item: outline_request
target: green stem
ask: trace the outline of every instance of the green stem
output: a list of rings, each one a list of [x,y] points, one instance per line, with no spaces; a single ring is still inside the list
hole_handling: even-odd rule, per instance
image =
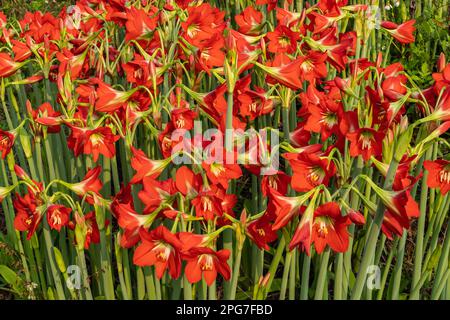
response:
[[[380,201],[373,221],[370,228],[368,240],[365,248],[363,256],[358,273],[355,284],[352,290],[351,300],[359,300],[362,294],[367,275],[367,269],[373,260],[377,244],[377,241],[383,220],[385,208],[384,204]],[[396,159],[392,159],[384,182],[383,189],[387,190],[391,188],[399,163]]]

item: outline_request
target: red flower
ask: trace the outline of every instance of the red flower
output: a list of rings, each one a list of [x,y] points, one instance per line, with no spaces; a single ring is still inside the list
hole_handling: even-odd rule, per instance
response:
[[[268,80],[277,82],[290,88],[294,90],[302,89],[303,85],[303,81],[301,73],[301,67],[304,62],[303,58],[299,58],[293,61],[286,57],[282,55],[278,55],[270,66],[266,66],[255,63],[261,67],[267,74],[270,78]]]
[[[273,230],[277,230],[283,227],[290,222],[293,217],[299,214],[305,201],[309,198],[307,194],[305,195],[294,197],[287,197],[283,196],[276,191],[271,189],[269,193],[269,200],[267,212],[270,215],[274,214],[276,218],[272,228]]]
[[[301,57],[296,60],[299,61],[300,65],[301,72],[300,73],[302,81],[306,81],[313,82],[317,79],[325,78],[327,75],[327,68],[325,62],[327,58],[327,54],[315,51],[311,51],[305,56]]]
[[[77,223],[82,223],[85,225],[86,229],[86,235],[85,239],[84,246],[85,249],[89,249],[90,245],[93,243],[97,244],[100,243],[100,233],[96,219],[95,212],[93,211],[91,212],[90,212],[84,216],[77,220]],[[105,225],[109,224],[109,220],[105,220]],[[71,227],[71,224],[69,224],[69,227]],[[71,228],[74,228],[73,224]]]
[[[257,35],[260,33],[261,29],[262,17],[263,19],[262,13],[256,10],[252,6],[248,6],[245,10],[243,10],[241,14],[235,16],[236,23],[239,27],[238,31],[244,34],[249,35]]]
[[[343,108],[342,104],[330,99],[320,99],[320,102],[317,104],[308,104],[308,110],[310,114],[304,127],[304,129],[312,132],[321,133],[322,140],[326,140],[331,134],[338,132],[338,127],[339,123],[343,117]]]
[[[382,149],[382,142],[384,138],[384,133],[370,128],[360,128],[353,132],[349,133],[346,135],[350,143],[350,154],[352,157],[356,157],[361,154],[363,158],[367,162],[372,156],[376,157],[381,155]]]
[[[197,116],[197,113],[187,108],[178,108],[171,111],[171,118],[174,128],[179,129],[191,130],[193,127],[194,120]]]
[[[400,42],[404,44],[406,44],[411,43],[415,41],[414,35],[413,34],[415,30],[414,23],[415,25],[415,20],[409,20],[400,25],[398,25],[392,22],[388,21],[384,21],[381,23],[381,27],[389,33],[396,39]]]
[[[231,274],[230,268],[227,263],[230,255],[229,251],[225,249],[216,252],[210,248],[202,247],[196,247],[191,249],[183,255],[187,262],[185,272],[187,279],[190,283],[196,283],[200,281],[203,276],[208,286],[212,285],[216,279],[219,272],[227,282],[230,278]]]
[[[288,187],[291,181],[291,178],[283,172],[279,170],[276,174],[272,175],[264,175],[261,181],[261,190],[263,195],[267,196],[271,189],[278,191],[281,195],[286,195]]]
[[[429,188],[439,188],[442,195],[445,195],[450,189],[450,161],[440,159],[433,161],[426,160],[423,165],[428,172],[427,184]]]
[[[47,133],[56,133],[60,132],[60,124],[62,120],[61,113],[54,110],[50,103],[46,102],[41,105],[36,109],[32,109],[30,101],[27,100],[26,105],[29,113],[34,121],[39,124],[38,126],[33,128],[35,134],[39,134],[41,130],[39,125],[47,126]]]
[[[386,78],[381,85],[382,91],[385,97],[386,97],[392,101],[396,101],[403,97],[407,92],[407,88],[406,86],[407,82],[407,78],[404,74],[400,74],[404,69],[401,63],[395,63],[390,65],[383,69],[383,72]]]
[[[23,64],[19,62],[15,62],[8,54],[4,53],[0,53],[0,78],[8,77],[15,73],[22,65]]]
[[[149,232],[145,231],[144,229],[140,229],[140,234],[142,242],[135,250],[133,258],[133,263],[139,266],[155,266],[157,278],[161,279],[166,269],[169,269],[169,273],[172,278],[176,279],[180,276],[181,270],[181,260],[180,251],[182,247],[181,241],[165,227],[161,225]]]
[[[114,208],[114,213],[118,221],[119,226],[123,228],[124,232],[120,238],[120,245],[125,248],[130,248],[140,241],[139,231],[146,223],[151,222],[152,217],[148,215],[140,215],[134,211],[134,209],[131,203],[123,204],[125,203],[118,203]]]
[[[206,221],[214,220],[216,216],[217,218],[223,215],[222,205],[221,204],[222,200],[218,197],[217,198],[217,193],[210,189],[208,190],[204,190],[200,191],[196,197],[192,200],[192,204],[195,208],[197,218],[198,217],[203,217]]]
[[[445,57],[442,52],[440,58],[440,66],[438,71],[440,72],[436,73],[432,73],[434,74],[432,76],[435,81],[434,87],[437,94],[439,94],[443,88],[450,87],[450,63],[446,65],[445,64]]]
[[[162,160],[152,160],[146,157],[145,153],[141,150],[135,148],[131,145],[131,149],[133,156],[131,160],[131,165],[135,171],[137,171],[129,183],[134,184],[141,182],[144,177],[148,177],[157,178],[162,172],[169,163],[170,163],[171,159],[169,158]]]
[[[196,60],[198,64],[199,69],[204,70],[209,73],[213,67],[218,67],[223,66],[224,62],[225,54],[223,50],[225,43],[223,36],[215,32],[210,38],[206,39],[202,42],[202,47],[197,51]]]
[[[67,185],[70,189],[78,195],[82,197],[90,192],[94,193],[98,195],[103,185],[99,177],[101,173],[102,168],[98,165],[97,167],[88,171],[85,176],[81,182]]]
[[[294,53],[297,49],[297,42],[300,38],[299,33],[293,31],[289,28],[282,25],[278,25],[273,32],[268,32],[267,37],[270,41],[267,50],[273,53],[286,53],[290,54]]]
[[[136,90],[136,89],[129,91],[121,91],[113,89],[111,86],[97,79],[91,81],[99,86],[96,91],[97,99],[95,103],[95,110],[101,112],[114,112],[120,108],[126,103]]]
[[[177,170],[175,178],[175,185],[178,191],[182,193],[185,196],[191,198],[196,196],[202,185],[202,178],[200,174],[194,174],[187,166],[182,166]]]
[[[330,179],[336,173],[336,168],[332,162],[329,163],[329,160],[314,153],[302,152],[295,159],[288,159],[293,171],[291,183],[293,189],[300,192],[308,191],[322,184],[327,186]]]
[[[267,10],[270,11],[277,7],[277,0],[256,0],[256,4],[259,5],[267,4]],[[292,2],[292,0],[288,0],[288,3],[291,4]]]
[[[86,140],[84,146],[84,154],[93,154],[93,161],[97,162],[100,153],[107,158],[111,158],[115,156],[115,142],[121,138],[117,135],[114,135],[110,127],[99,127],[92,130],[87,130],[85,133]]]
[[[271,220],[268,215],[265,215],[260,218],[250,223],[247,227],[247,231],[249,236],[260,249],[270,250],[269,249],[268,243],[275,241],[278,237],[276,232],[272,228]]]
[[[170,198],[176,191],[174,187],[173,179],[168,179],[164,181],[158,181],[151,177],[145,177],[143,180],[143,189],[138,194],[139,198],[146,206],[143,213],[150,213],[154,211],[163,203],[167,202]]]
[[[27,239],[30,240],[33,235],[38,227],[41,221],[44,214],[42,204],[43,204],[41,200],[32,190],[28,189],[28,193],[23,197],[21,197],[17,194],[15,199],[13,201],[13,205],[16,212],[16,216],[14,220],[14,226],[16,230],[21,231],[27,231]]]
[[[69,221],[69,217],[72,210],[62,205],[60,205],[55,204],[49,206],[46,213],[49,226],[53,229],[60,231],[62,227],[67,225]]]
[[[186,39],[193,45],[202,49],[204,41],[208,42],[215,34],[222,34],[226,26],[224,20],[225,13],[207,3],[205,3],[198,6],[189,6],[187,10],[188,14],[188,19],[180,24],[185,34]]]
[[[11,150],[14,144],[16,135],[13,133],[8,131],[4,131],[0,129],[0,152],[2,155],[2,160],[3,158],[4,160]]]
[[[150,40],[152,36],[156,29],[159,17],[158,9],[152,5],[149,10],[138,9],[132,6],[131,8],[127,10],[127,21],[125,25],[127,33],[126,34],[126,41],[135,40]]]
[[[417,202],[411,197],[410,190],[421,176],[415,178],[408,176],[397,181],[394,186],[394,191],[387,191],[382,189],[372,182],[370,184],[375,191],[386,208],[383,221],[382,228],[383,233],[390,239],[392,239],[392,232],[400,236],[402,235],[404,229],[408,229],[410,225],[410,218],[417,218],[420,214],[419,208]]]
[[[348,216],[342,216],[341,211],[338,204],[334,202],[329,202],[318,207],[314,212],[314,216],[310,226],[310,234],[305,233],[305,229],[299,228],[298,227],[289,246],[291,250],[295,247],[303,246],[303,247],[309,255],[309,246],[313,242],[317,253],[321,254],[327,245],[336,252],[344,252],[347,250],[349,242],[349,235],[347,229],[351,222]]]
[[[237,179],[242,176],[242,172],[238,164],[227,164],[227,156],[232,157],[234,157],[234,154],[229,153],[223,156],[223,160],[218,162],[204,161],[202,164],[202,166],[205,170],[208,177],[212,184],[216,185],[220,184],[224,189],[228,188],[229,181],[233,179]]]

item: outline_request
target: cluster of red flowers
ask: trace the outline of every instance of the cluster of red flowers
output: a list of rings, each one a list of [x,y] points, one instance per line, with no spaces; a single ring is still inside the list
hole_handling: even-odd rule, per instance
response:
[[[68,132],[67,145],[75,157],[91,156],[94,163],[103,158],[116,160],[118,143],[124,143],[126,151],[120,159],[128,159],[133,170],[131,174],[123,173],[122,182],[127,183],[111,198],[102,193],[101,166],[91,169],[78,184],[53,180],[73,192],[90,212],[83,215],[79,207],[66,207],[47,195],[51,185],[35,181],[16,165],[16,174],[29,190],[24,196],[16,195],[13,205],[16,211],[15,228],[27,232],[30,240],[45,215],[49,226],[58,231],[65,226],[84,229],[85,248],[99,241],[99,229],[112,222],[96,220],[98,210],[110,210],[120,228],[120,245],[127,248],[137,246],[133,260],[139,266],[155,266],[159,278],[167,271],[173,279],[179,277],[184,259],[186,276],[192,284],[203,277],[210,285],[219,273],[226,279],[230,279],[229,250],[216,248],[216,239],[220,232],[241,223],[245,233],[259,248],[268,250],[283,228],[294,227],[289,249],[299,248],[309,254],[314,243],[315,252],[320,253],[328,246],[336,252],[345,252],[349,244],[349,224],[364,224],[366,219],[356,208],[350,208],[345,199],[331,195],[328,189],[338,189],[351,181],[347,171],[348,163],[335,155],[345,153],[348,146],[350,158],[359,158],[385,176],[394,151],[390,145],[407,129],[406,101],[414,99],[423,115],[444,123],[430,131],[430,136],[439,136],[448,129],[450,121],[450,67],[442,57],[432,87],[422,91],[411,87],[401,64],[383,65],[381,55],[373,62],[356,54],[364,40],[354,31],[339,33],[338,22],[349,17],[371,16],[366,5],[348,5],[346,1],[319,0],[317,5],[305,7],[300,13],[276,6],[277,1],[258,1],[234,17],[226,18],[225,13],[207,3],[198,4],[194,1],[168,1],[163,8],[157,8],[149,1],[138,1],[132,6],[125,0],[82,0],[77,3],[76,15],[64,11],[57,17],[39,12],[27,13],[17,33],[4,22],[0,22],[1,40],[12,51],[0,53],[0,78],[15,77],[25,64],[36,63],[43,68],[40,72],[20,81],[25,84],[47,81],[55,82],[58,92],[52,103],[27,102],[28,126],[35,140],[45,139],[47,135]],[[259,158],[257,164],[239,166],[237,150],[228,150],[235,162],[220,163],[206,159],[199,165],[174,167],[171,161],[174,149],[184,138],[175,139],[173,134],[177,129],[193,130],[195,120],[203,119],[224,133],[226,128],[230,104],[232,129],[244,129],[252,126],[266,115],[273,115],[278,108],[290,108],[293,101],[296,120],[285,141],[289,146],[283,156],[292,171],[282,170],[261,177],[260,191],[267,199],[267,209],[246,219],[236,220],[236,207],[241,198],[228,192],[231,183],[248,174],[258,175],[267,164]],[[388,238],[401,234],[419,214],[418,205],[409,192],[418,178],[410,175],[419,155],[405,151],[401,156],[391,192],[373,186],[386,206],[382,229]],[[443,194],[450,190],[450,162],[445,160],[426,161],[429,188],[439,188]],[[399,25],[386,21],[380,27],[402,44],[413,42],[414,20]],[[0,131],[0,151],[4,159],[17,141],[18,130]],[[146,129],[158,145],[157,151],[134,139],[137,131]],[[206,232],[202,235],[190,229],[176,233],[178,223],[200,221]],[[263,6],[276,15],[277,25],[267,30]],[[214,89],[203,93],[200,84],[205,75],[211,77]],[[108,34],[110,23],[117,27],[116,34]],[[124,32],[124,42],[116,43],[119,33]],[[347,77],[329,76],[345,70]],[[365,93],[354,92],[363,82]],[[171,229],[161,225],[170,219]],[[168,168],[172,168],[172,178],[167,177]],[[182,142],[193,147],[194,142],[189,140]],[[127,79],[122,82],[116,81],[119,75]],[[289,119],[283,119],[283,126],[288,126]],[[214,144],[212,140],[202,147]]]

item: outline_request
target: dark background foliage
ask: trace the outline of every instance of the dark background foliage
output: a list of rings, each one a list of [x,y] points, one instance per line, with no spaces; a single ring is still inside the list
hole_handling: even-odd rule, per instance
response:
[[[70,5],[75,3],[75,0],[0,0],[0,10],[4,12],[7,17],[14,16],[19,18],[23,16],[27,11],[35,11],[39,10],[43,12],[50,12],[56,14],[65,6]]]

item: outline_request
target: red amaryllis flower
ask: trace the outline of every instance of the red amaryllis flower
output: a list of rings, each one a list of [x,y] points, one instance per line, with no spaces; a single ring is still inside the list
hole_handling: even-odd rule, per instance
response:
[[[98,165],[97,167],[88,171],[82,181],[77,183],[71,184],[67,184],[67,187],[73,191],[73,192],[82,197],[90,192],[94,193],[98,195],[103,185],[99,177],[101,173],[102,168]]]
[[[136,91],[138,89],[133,89],[129,91],[121,91],[114,89],[109,85],[97,79],[93,79],[92,82],[98,85],[96,92],[97,100],[95,103],[95,110],[101,112],[113,112],[117,110],[125,104]]]
[[[276,53],[286,53],[290,54],[295,52],[297,49],[297,42],[300,37],[299,33],[293,31],[289,28],[282,25],[278,25],[273,32],[268,32],[267,37],[269,40],[268,48],[267,48],[269,52]]]
[[[27,240],[31,239],[32,236],[41,222],[45,209],[44,202],[41,198],[40,193],[44,191],[43,183],[38,183],[30,179],[30,178],[23,170],[23,169],[16,165],[14,168],[17,176],[21,179],[29,182],[31,186],[27,188],[28,193],[22,198],[18,193],[13,201],[13,205],[16,212],[16,216],[14,222],[15,229],[19,231],[27,231]]]
[[[151,177],[145,177],[142,182],[143,186],[143,190],[138,193],[139,198],[146,206],[143,213],[150,213],[154,211],[163,203],[167,202],[170,198],[176,191],[174,185],[173,179],[168,179],[164,181],[158,181]]]
[[[384,96],[393,101],[396,101],[403,97],[407,92],[407,86],[406,88],[407,79],[406,75],[399,73],[404,70],[402,64],[398,63],[394,63],[384,68],[383,72],[386,78],[382,83],[381,86]]]
[[[69,221],[69,217],[71,212],[72,212],[71,208],[68,208],[62,205],[55,204],[49,206],[46,213],[49,226],[53,229],[60,231],[62,227],[67,225]]]
[[[308,228],[300,228],[301,222],[295,233],[289,246],[291,250],[295,247],[303,248],[309,256],[310,246],[313,242],[317,253],[321,254],[327,245],[335,252],[344,252],[348,249],[349,237],[347,228],[351,223],[349,216],[342,216],[341,211],[338,204],[334,202],[329,202],[318,207],[314,212],[314,216]]]
[[[368,161],[372,156],[376,157],[381,155],[382,149],[382,142],[384,138],[384,133],[370,128],[360,128],[353,132],[347,134],[346,136],[350,142],[350,156],[355,157],[361,155],[365,161]]]
[[[267,4],[267,10],[270,11],[276,8],[277,6],[277,0],[256,0],[256,4],[259,5]],[[288,0],[288,3],[291,4],[292,2],[292,0]]]
[[[82,73],[84,74],[89,68],[87,64],[85,64],[85,60],[88,52],[88,50],[85,50],[79,54],[75,55],[70,51],[64,48],[62,52],[55,53],[60,63],[58,70],[59,74],[64,74],[67,72],[70,76],[71,80],[78,79]]]
[[[293,147],[302,147],[308,145],[309,142],[311,138],[311,133],[307,130],[304,128],[305,124],[305,122],[298,122],[297,126],[290,134],[290,141]]]
[[[99,127],[92,130],[86,130],[85,135],[84,154],[93,154],[93,161],[96,163],[100,154],[108,158],[114,157],[115,153],[115,142],[121,138],[117,135],[114,135],[110,127]]]
[[[269,250],[268,244],[274,241],[278,238],[277,234],[272,227],[271,220],[268,215],[265,215],[260,218],[248,224],[247,228],[247,232],[252,241],[261,249]]]
[[[338,126],[340,121],[343,117],[343,108],[342,104],[330,99],[321,99],[319,104],[308,104],[308,110],[310,114],[304,127],[304,129],[312,132],[321,133],[322,139],[325,140],[333,134],[338,132]]]
[[[303,152],[298,155],[297,158],[292,159],[288,159],[293,171],[293,175],[291,180],[291,184],[294,190],[301,192],[308,191],[322,184],[327,186],[331,177],[336,173],[336,166],[326,158],[313,153]]]
[[[141,266],[155,266],[157,278],[161,279],[166,269],[169,269],[169,273],[172,278],[176,279],[180,276],[181,270],[181,260],[180,251],[182,247],[181,241],[165,227],[161,225],[149,232],[145,231],[144,229],[140,229],[139,233],[143,242],[135,249],[133,260],[134,264]]]
[[[278,55],[270,66],[262,65],[256,62],[254,63],[265,71],[270,78],[268,80],[274,81],[292,89],[295,90],[301,89],[303,85],[303,81],[301,73],[301,67],[304,62],[302,58],[299,58],[293,61],[292,61],[287,57],[282,55]]]
[[[235,16],[236,23],[239,27],[238,31],[244,34],[249,35],[257,35],[260,33],[261,29],[262,17],[263,19],[262,13],[256,10],[252,6],[248,6],[245,10],[243,10],[241,14]]]
[[[224,189],[228,188],[228,184],[230,180],[239,178],[242,174],[241,167],[237,164],[227,164],[227,155],[224,155],[222,161],[215,162],[207,161],[203,161],[202,166],[205,170],[208,178],[212,184],[216,185],[220,184]],[[232,156],[233,157],[235,156],[230,154],[230,160]]]
[[[313,82],[317,79],[323,78],[327,76],[327,68],[325,62],[327,59],[327,54],[315,51],[311,51],[306,55],[297,59],[300,63],[301,72],[300,73],[302,81],[306,81]]]
[[[192,201],[192,204],[195,208],[197,218],[198,217],[203,217],[206,221],[214,220],[215,217],[219,217],[223,215],[222,204],[221,206],[222,199],[217,197],[217,193],[210,189],[206,189],[200,191],[197,195]]]
[[[171,158],[160,160],[152,160],[146,157],[145,153],[141,150],[135,148],[131,145],[131,149],[133,156],[131,160],[131,165],[135,171],[137,171],[129,183],[134,184],[141,182],[144,177],[148,177],[157,178],[165,168],[170,162]]]
[[[450,87],[450,64],[449,62],[446,66],[445,63],[445,56],[442,52],[439,60],[438,73],[433,73],[432,77],[435,81],[434,88],[436,93],[439,94],[443,88]]]
[[[8,77],[15,73],[23,64],[24,63],[16,62],[7,54],[5,53],[0,53],[0,78]]]
[[[38,227],[42,219],[44,213],[43,212],[42,201],[36,195],[32,190],[28,189],[28,193],[23,197],[21,197],[17,194],[15,199],[13,201],[13,205],[16,212],[16,216],[14,220],[14,226],[16,230],[21,231],[27,231],[27,239],[30,240],[33,235]]]
[[[231,274],[230,268],[227,263],[230,255],[229,251],[225,249],[216,252],[210,248],[202,247],[196,247],[190,249],[187,253],[183,254],[184,257],[187,261],[185,272],[187,279],[190,283],[196,283],[202,280],[202,274],[208,286],[211,285],[216,279],[219,272],[227,282],[230,278]]]
[[[114,207],[114,213],[117,218],[119,226],[123,229],[123,233],[120,238],[120,245],[125,248],[129,248],[132,247],[139,242],[140,238],[139,233],[140,228],[151,222],[152,216],[148,215],[141,215],[136,212],[131,204],[132,203],[123,204],[125,203],[120,203]]]
[[[202,178],[200,174],[196,174],[186,166],[183,166],[176,170],[175,183],[176,189],[180,192],[186,197],[192,198],[196,196],[202,185]]]
[[[273,225],[273,230],[277,230],[283,227],[290,222],[293,217],[299,214],[305,201],[308,199],[311,194],[311,192],[305,194],[300,196],[294,197],[289,197],[283,196],[275,190],[270,189],[269,196],[269,201],[267,210],[267,214],[271,215],[275,215],[275,221]]]
[[[450,161],[440,159],[433,161],[426,160],[423,165],[428,172],[427,184],[429,188],[439,188],[442,195],[445,195],[450,189]]]
[[[208,74],[210,71],[213,67],[223,66],[225,55],[223,49],[225,45],[225,41],[222,35],[214,33],[212,37],[202,42],[202,48],[197,51],[195,58],[198,63],[197,65],[198,69],[205,70]]]
[[[198,6],[189,6],[187,10],[188,14],[187,20],[181,23],[181,26],[185,34],[186,39],[193,45],[199,48],[203,48],[203,44],[216,35],[223,33],[226,25],[224,21],[225,12],[223,12],[207,3],[205,3]]]
[[[352,209],[350,209],[347,214],[350,219],[354,224],[359,225],[364,225],[366,221],[365,217],[358,211],[356,211]]]
[[[2,155],[2,160],[3,158],[4,160],[11,150],[14,144],[16,135],[15,132],[4,131],[0,129],[0,152]]]
[[[126,15],[127,16],[126,29],[126,41],[135,40],[150,40],[152,36],[156,29],[159,17],[158,9],[152,5],[149,11],[145,10],[141,10],[134,7],[129,8]]]
[[[389,33],[396,39],[400,42],[404,44],[406,44],[411,43],[415,41],[414,35],[413,34],[415,30],[414,23],[415,25],[415,20],[409,20],[400,25],[398,25],[392,22],[388,21],[384,21],[381,23],[381,27]]]
[[[86,231],[84,242],[84,248],[88,250],[92,243],[97,244],[100,242],[100,233],[96,219],[95,212],[93,211],[83,216],[78,215],[75,211],[75,216],[76,224],[83,224]],[[71,221],[68,225],[70,229],[75,230],[75,224]],[[105,227],[109,224],[108,220],[105,221]]]
[[[276,174],[272,175],[264,175],[261,181],[261,190],[263,195],[267,196],[269,192],[270,188],[271,189],[278,191],[281,195],[286,195],[288,187],[290,183],[291,179],[288,175],[281,171],[278,171]]]
[[[28,113],[30,114],[32,118],[38,125],[32,127],[35,134],[40,134],[41,126],[47,126],[47,133],[56,133],[60,132],[60,124],[62,121],[61,113],[54,110],[50,103],[46,102],[41,105],[36,109],[32,108],[30,101],[27,100],[26,105]]]
[[[197,117],[198,113],[187,108],[178,108],[171,111],[171,117],[172,123],[175,129],[180,129],[191,130],[193,127],[194,119]]]
[[[392,239],[392,234],[402,235],[404,229],[408,229],[410,225],[410,218],[417,218],[420,214],[419,207],[410,194],[410,190],[420,177],[420,175],[415,178],[409,176],[405,178],[402,178],[396,182],[396,186],[394,190],[385,190],[379,187],[377,184],[370,180],[366,180],[377,194],[384,205],[386,209],[384,216],[382,227],[382,230],[389,239]]]

